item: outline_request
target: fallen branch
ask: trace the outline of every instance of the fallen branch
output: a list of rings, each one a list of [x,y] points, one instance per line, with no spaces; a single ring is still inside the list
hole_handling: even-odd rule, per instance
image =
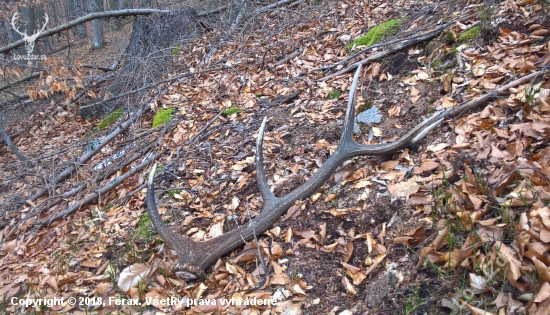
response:
[[[7,84],[0,87],[0,91],[2,91],[9,88],[14,86],[18,84],[32,79],[40,76],[40,72],[34,72],[34,73],[15,81]]]
[[[324,77],[316,81],[325,81],[330,79],[352,71],[360,65],[364,65],[368,63],[396,52],[408,47],[436,37],[449,25],[446,23],[433,30],[406,40],[394,47],[379,53],[371,56],[365,59],[355,63],[337,72]]]
[[[185,73],[162,80],[154,82],[150,84],[137,89],[133,90],[114,96],[108,98],[101,101],[86,105],[80,106],[80,109],[99,105],[108,102],[136,93],[140,92],[144,90],[149,89],[158,85],[180,79],[192,76],[198,74],[214,71],[228,69],[239,65],[235,65],[233,66],[222,66],[214,68],[209,68],[197,71]]]
[[[57,175],[53,175],[51,179],[48,181],[51,185],[53,190],[54,188],[55,190],[56,184],[66,179],[76,172],[77,168],[77,165],[81,165],[86,163],[106,145],[117,136],[125,130],[138,118],[145,113],[151,109],[148,105],[143,105],[142,108],[135,113],[127,120],[118,125],[113,131],[102,139],[99,143],[95,149],[88,152],[83,155],[76,161],[69,166],[63,171]],[[34,201],[41,197],[45,195],[49,190],[48,188],[43,188],[29,198],[30,201]]]
[[[269,10],[276,8],[288,3],[292,2],[292,0],[283,0],[279,1],[270,5],[268,5],[258,9],[255,13],[262,13]],[[295,3],[294,5],[296,5]]]
[[[51,217],[47,220],[33,224],[42,226],[51,224],[54,221],[63,218],[84,206],[92,202],[99,197],[117,186],[130,176],[147,166],[150,161],[153,161],[156,155],[151,156],[137,166],[133,168],[122,176],[113,180],[101,188],[96,192],[90,194],[82,201],[73,205],[62,212]],[[119,167],[109,170],[109,173],[100,177],[107,178],[116,173],[120,169],[130,164],[148,152],[150,152],[157,145],[156,141],[151,143],[140,152],[135,154],[129,159],[124,161]],[[213,118],[198,132],[190,139],[185,143],[189,143],[195,139],[207,129],[223,112],[223,109]],[[179,122],[185,118],[183,114],[181,116],[167,123],[162,132],[163,134],[177,126]],[[58,198],[61,200],[54,200],[54,204],[50,204],[48,208],[49,208],[62,202],[65,198]],[[46,209],[42,209],[39,213],[33,213],[32,217],[35,217]],[[132,194],[136,193],[144,187],[133,190]],[[158,138],[162,140],[162,135]],[[131,175],[126,175],[131,172]]]
[[[300,48],[293,52],[277,62],[275,65],[281,65],[285,63],[294,58],[303,52],[304,48],[305,47],[300,47]]]
[[[12,139],[22,134],[27,131],[24,129],[20,129],[22,130],[19,130],[7,136],[11,139]],[[2,138],[4,137],[0,138],[0,143],[5,142],[4,138]]]
[[[343,60],[331,65],[323,67],[313,69],[310,71],[326,71],[338,66],[347,64],[349,61],[361,55],[366,52],[375,48],[386,46],[392,44],[403,41],[413,40],[425,35],[426,33],[418,35],[408,38],[402,38],[391,40],[387,42],[372,45],[362,49],[351,56]],[[441,31],[448,27],[452,23],[448,22],[438,27],[431,32]]]
[[[155,159],[157,154],[153,154],[152,156],[119,177],[110,182],[106,185],[102,187],[96,192],[92,193],[87,196],[81,201],[75,204],[61,212],[57,214],[53,215],[49,218],[45,220],[40,222],[34,223],[34,225],[39,225],[38,230],[42,227],[50,224],[55,221],[60,219],[65,218],[72,213],[77,211],[84,206],[94,201],[102,195],[106,194],[108,192],[112,189],[115,188],[127,179],[136,174],[147,166],[152,161]]]
[[[203,17],[215,14],[220,12],[231,7],[233,4],[231,3],[229,4],[228,4],[219,8],[203,12],[200,13],[196,16],[200,17]]]
[[[4,129],[1,119],[0,121],[0,134],[2,137],[4,141],[10,149],[16,156],[20,161],[25,162],[29,160],[17,149],[17,148],[11,141],[10,137]]]
[[[141,109],[133,115],[126,121],[117,126],[111,133],[103,138],[95,149],[82,155],[77,161],[73,163],[63,171],[49,181],[54,189],[56,184],[64,180],[73,174],[77,169],[77,165],[85,164],[88,161],[102,148],[131,125],[136,119],[151,109],[148,105],[143,105]],[[157,82],[145,87],[125,93],[123,96],[133,93],[138,92],[144,89],[150,88],[159,84],[164,83],[194,75],[210,71],[213,71],[232,68],[228,66],[222,66],[220,67],[206,69],[194,72],[191,72],[176,76],[163,80]],[[43,196],[50,190],[47,188],[43,188],[29,198],[30,201],[34,201]],[[109,100],[114,99],[109,97],[109,99],[89,105],[83,106],[81,108],[97,105]],[[122,97],[122,96],[119,96],[115,98]]]

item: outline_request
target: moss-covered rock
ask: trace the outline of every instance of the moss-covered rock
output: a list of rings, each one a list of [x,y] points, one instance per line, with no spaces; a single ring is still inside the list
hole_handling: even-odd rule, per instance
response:
[[[109,126],[115,123],[120,116],[121,116],[123,112],[123,108],[119,108],[113,112],[106,117],[96,126],[96,130],[99,130],[97,131],[104,129]]]
[[[477,25],[461,33],[458,37],[458,42],[461,43],[469,42],[476,38],[480,36],[481,29],[479,25]]]
[[[170,109],[162,109],[157,112],[153,119],[153,128],[166,124],[167,122],[171,120],[171,115],[177,111],[173,108],[168,108]]]
[[[401,20],[397,19],[394,19],[375,26],[368,31],[365,35],[357,39],[352,43],[346,45],[346,50],[351,51],[355,47],[364,45],[366,47],[373,45],[379,42],[384,36],[396,34],[400,27]]]
[[[240,113],[245,112],[241,109],[236,107],[232,107],[223,111],[223,115],[229,116],[236,113]]]

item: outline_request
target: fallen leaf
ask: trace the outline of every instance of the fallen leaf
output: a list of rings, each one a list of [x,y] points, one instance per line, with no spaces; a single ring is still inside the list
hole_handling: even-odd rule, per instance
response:
[[[412,194],[417,193],[420,188],[420,186],[416,183],[415,178],[416,177],[413,177],[406,181],[388,185],[388,191],[392,194],[399,197],[407,197]]]
[[[456,105],[457,105],[458,102],[457,101],[450,97],[444,96],[441,102],[442,106],[442,107],[446,108],[450,108]]]
[[[343,284],[347,294],[353,296],[354,296],[358,293],[357,292],[353,286],[349,281],[346,276],[343,276],[342,280],[342,284]]]
[[[149,275],[150,267],[142,263],[137,263],[132,265],[131,265],[121,271],[117,284],[124,292],[128,292],[132,288],[136,286],[141,280],[145,278]]]

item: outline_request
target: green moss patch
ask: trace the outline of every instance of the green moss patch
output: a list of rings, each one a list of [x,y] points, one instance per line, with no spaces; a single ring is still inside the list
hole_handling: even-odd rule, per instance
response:
[[[360,113],[367,110],[372,108],[372,102],[370,101],[366,101],[364,104],[359,107],[358,112],[359,113]]]
[[[173,47],[171,52],[173,54],[171,55],[178,56],[180,51],[181,51],[182,47],[181,45],[176,45],[174,48]]]
[[[163,125],[169,121],[170,121],[171,117],[170,116],[177,111],[173,108],[168,108],[170,109],[162,109],[157,112],[153,119],[153,128]]]
[[[331,99],[336,99],[343,93],[340,91],[331,91],[330,93],[329,91],[328,98]]]
[[[396,34],[400,27],[401,20],[397,19],[394,19],[377,25],[372,28],[363,36],[357,39],[352,43],[346,45],[346,50],[351,51],[355,47],[359,46],[363,46],[367,47],[375,44],[379,42],[384,36]]]
[[[132,235],[132,239],[138,239],[151,240],[154,234],[152,230],[152,223],[148,213],[145,213],[139,220],[135,230],[133,234]]]
[[[123,110],[121,107],[110,114],[106,117],[96,126],[96,130],[100,130],[104,129],[109,126],[115,123],[120,116],[122,115],[123,111]]]
[[[236,113],[241,113],[245,112],[241,109],[236,107],[232,107],[223,111],[223,113],[224,115],[229,116]]]
[[[479,37],[481,29],[479,25],[477,25],[461,33],[458,37],[458,42],[461,43],[469,42],[478,37]]]

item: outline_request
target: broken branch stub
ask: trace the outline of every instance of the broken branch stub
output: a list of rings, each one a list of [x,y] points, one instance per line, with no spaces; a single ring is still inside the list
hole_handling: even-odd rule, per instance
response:
[[[264,170],[262,150],[263,138],[267,117],[263,120],[257,141],[256,165],[258,186],[264,202],[264,208],[254,220],[254,227],[250,224],[243,225],[211,240],[200,242],[194,241],[187,237],[179,235],[170,229],[163,221],[157,209],[154,194],[154,180],[155,166],[150,174],[146,199],[147,210],[149,214],[155,230],[159,234],[166,244],[177,252],[178,262],[173,269],[177,276],[189,281],[204,278],[206,268],[212,264],[221,256],[243,245],[243,240],[247,241],[252,239],[255,233],[261,234],[265,231],[298,200],[308,197],[318,190],[340,165],[348,159],[356,156],[369,155],[385,155],[398,151],[419,140],[442,121],[446,112],[438,113],[423,122],[395,142],[385,144],[369,145],[360,145],[354,141],[353,134],[355,95],[361,70],[361,65],[359,65],[351,86],[343,130],[337,149],[309,180],[285,196],[275,197],[268,186]]]

